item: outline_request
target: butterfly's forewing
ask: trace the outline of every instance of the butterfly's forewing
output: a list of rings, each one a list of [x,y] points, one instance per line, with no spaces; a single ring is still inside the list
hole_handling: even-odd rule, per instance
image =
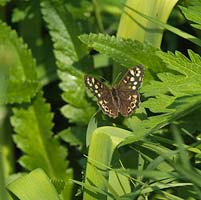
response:
[[[112,93],[110,89],[104,84],[100,81],[96,79],[93,77],[89,76],[85,76],[85,79],[84,77],[86,87],[98,98],[97,102],[100,108],[103,112],[104,113],[111,117],[116,118],[118,115],[118,108],[117,104],[112,95]]]
[[[137,107],[139,107],[140,100],[140,96],[138,92],[138,90],[140,87],[143,80],[144,74],[144,70],[142,66],[140,65],[138,65],[134,67],[129,69],[123,77],[119,83],[118,87],[115,89],[117,89],[120,102],[119,112],[125,117],[129,116],[130,115],[135,111]]]

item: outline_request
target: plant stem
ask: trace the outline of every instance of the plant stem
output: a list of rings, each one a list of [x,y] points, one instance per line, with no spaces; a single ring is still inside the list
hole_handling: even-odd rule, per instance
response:
[[[97,0],[92,0],[94,11],[97,23],[98,27],[100,32],[104,33],[104,28],[100,13],[100,9],[99,11]]]

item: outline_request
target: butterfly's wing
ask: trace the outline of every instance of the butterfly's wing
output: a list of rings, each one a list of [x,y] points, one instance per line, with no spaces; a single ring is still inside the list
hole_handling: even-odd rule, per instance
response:
[[[117,103],[114,98],[112,94],[111,89],[110,89],[104,84],[100,81],[91,76],[86,75],[84,78],[85,84],[86,86],[97,98],[98,99],[97,102],[100,108],[103,112],[104,113],[110,117],[115,118],[118,116],[118,110]]]
[[[116,89],[117,89],[120,103],[119,112],[125,117],[129,116],[139,107],[140,99],[140,95],[138,91],[142,83],[144,75],[144,70],[142,66],[141,65],[137,65],[134,67],[129,69],[123,77],[119,83],[119,84]]]

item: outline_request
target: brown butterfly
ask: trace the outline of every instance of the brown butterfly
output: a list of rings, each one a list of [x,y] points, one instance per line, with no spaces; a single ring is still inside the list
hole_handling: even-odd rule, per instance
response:
[[[140,95],[138,91],[140,87],[143,80],[144,74],[144,70],[143,66],[139,65],[137,65],[134,67],[129,69],[125,74],[116,87],[109,88],[104,84],[100,81],[91,76],[86,75],[84,79],[86,86],[97,98],[97,102],[100,108],[103,112],[104,113],[110,117],[115,118],[117,117],[119,112],[120,112],[122,116],[127,117],[131,115],[139,106],[140,100]]]

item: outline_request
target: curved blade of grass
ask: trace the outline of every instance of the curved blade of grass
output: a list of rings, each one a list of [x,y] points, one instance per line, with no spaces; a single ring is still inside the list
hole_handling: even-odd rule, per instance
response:
[[[190,34],[180,30],[181,29],[178,29],[170,25],[166,24],[154,17],[148,16],[140,12],[135,9],[131,8],[133,7],[125,6],[129,9],[133,11],[133,12],[138,14],[138,15],[143,17],[143,18],[148,20],[153,23],[158,25],[158,26],[170,31],[171,32],[185,39],[186,39],[199,46],[201,46],[201,40],[198,38]],[[131,15],[127,12],[125,10],[126,13],[131,19],[135,21],[135,20],[132,15]]]
[[[5,189],[5,184],[4,175],[4,171],[2,163],[3,163],[2,160],[2,151],[1,153],[2,149],[0,145],[0,199],[8,200],[6,199],[8,199],[7,196]]]
[[[106,185],[101,177],[102,176],[108,179],[109,173],[106,166],[109,166],[115,149],[119,143],[123,141],[126,137],[130,136],[131,134],[130,132],[119,128],[114,127],[110,127],[104,126],[106,127],[101,127],[96,129],[93,134],[92,137],[89,150],[87,166],[85,181],[86,184],[90,184],[95,186],[104,191],[107,189]],[[96,198],[91,190],[90,192],[85,191],[84,194],[84,200],[90,200],[97,199],[97,195]],[[98,199],[102,199],[103,200],[107,198],[106,195],[100,194],[98,194]],[[94,165],[95,161],[98,164]]]
[[[179,0],[160,0],[156,1],[150,0],[151,1],[143,0],[128,0],[125,7],[124,12],[122,15],[118,30],[118,35],[124,38],[129,38],[137,40],[142,42],[146,41],[150,43],[154,46],[156,47],[160,47],[161,42],[163,34],[163,29],[160,25],[153,22],[153,21],[149,20],[149,17],[154,17],[155,17],[160,21],[165,23],[167,20],[173,8],[177,2]],[[142,13],[147,16],[149,16],[146,18],[136,12],[133,12],[134,8],[136,9],[134,10],[140,10],[140,13]]]
[[[7,189],[19,199],[22,200],[30,200],[43,199],[54,200],[58,200],[60,199],[58,194],[57,194],[56,190],[51,182],[49,178],[42,169],[39,168],[26,175],[21,177],[14,181],[9,184],[8,183]]]

